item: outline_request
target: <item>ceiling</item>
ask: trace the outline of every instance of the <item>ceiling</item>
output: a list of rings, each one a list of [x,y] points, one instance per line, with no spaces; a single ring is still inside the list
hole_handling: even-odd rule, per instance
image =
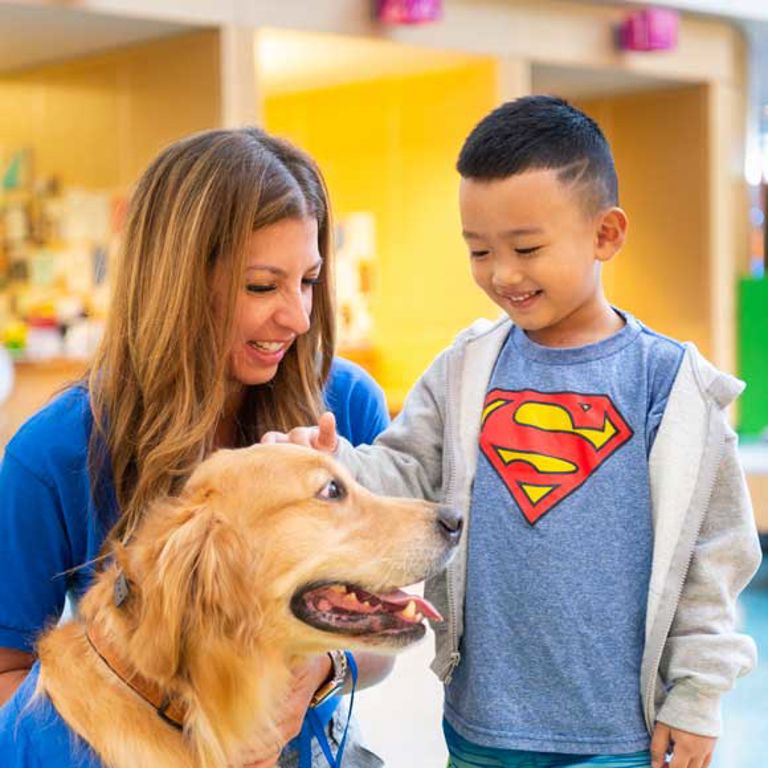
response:
[[[267,93],[282,93],[323,88],[388,77],[410,76],[454,68],[478,61],[482,57],[405,45],[384,40],[374,40],[327,34],[319,34],[272,29],[258,31],[256,39],[260,83]]]
[[[763,0],[655,0],[653,5],[664,6],[688,13],[730,19],[735,21],[742,20],[748,23],[764,21],[768,21],[768,4]],[[628,6],[628,9],[633,9],[646,4],[640,3],[636,0],[589,0],[595,2],[603,4]],[[585,0],[569,0],[573,2],[582,2]]]
[[[411,75],[460,66],[473,60],[471,56],[396,44],[391,42],[278,30],[264,30],[259,33],[257,50],[261,66],[260,80],[266,91],[279,92],[322,87],[375,78]],[[14,71],[181,33],[196,27],[174,21],[141,18],[79,10],[64,3],[39,5],[0,1],[0,72]],[[631,72],[590,70],[559,66],[535,65],[533,71],[534,91],[558,93],[568,98],[587,98],[675,84],[654,80]],[[768,102],[768,23],[753,22],[747,26],[753,53],[752,65],[753,79],[751,93],[754,102],[762,106]],[[666,4],[700,3],[714,0],[666,0]],[[759,114],[764,132],[768,129],[768,111]]]
[[[459,66],[474,59],[463,54],[430,50],[384,41],[280,30],[264,29],[257,33],[257,53],[260,64],[260,82],[268,92],[283,92],[332,86],[362,80],[419,74]],[[65,60],[180,33],[200,27],[162,20],[142,19],[54,6],[27,6],[0,2],[0,72],[17,71],[43,64]]]
[[[260,83],[265,93],[297,92],[387,77],[409,76],[450,69],[477,61],[481,57],[404,45],[382,40],[359,39],[332,35],[269,29],[258,32],[256,45]],[[532,84],[534,92],[555,94],[570,99],[593,98],[615,94],[675,86],[679,83],[632,72],[616,70],[603,70],[536,64],[532,72]]]
[[[40,64],[62,60],[183,32],[190,27],[171,22],[122,17],[51,6],[41,7],[0,4],[0,71],[5,72],[33,67]]]

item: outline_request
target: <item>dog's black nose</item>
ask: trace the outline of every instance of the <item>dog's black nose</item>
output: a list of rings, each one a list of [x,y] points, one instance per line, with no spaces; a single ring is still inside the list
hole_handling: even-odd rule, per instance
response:
[[[463,517],[461,512],[453,507],[445,505],[439,505],[437,509],[437,517],[439,526],[444,536],[452,542],[458,542],[460,537],[463,525]]]

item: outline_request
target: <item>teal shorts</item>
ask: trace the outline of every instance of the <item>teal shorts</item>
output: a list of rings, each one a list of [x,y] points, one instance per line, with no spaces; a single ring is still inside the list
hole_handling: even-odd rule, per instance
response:
[[[651,762],[650,752],[646,750],[629,754],[615,755],[584,755],[553,753],[547,753],[487,748],[468,741],[458,734],[447,722],[442,721],[449,754],[448,768],[640,768],[650,768]]]

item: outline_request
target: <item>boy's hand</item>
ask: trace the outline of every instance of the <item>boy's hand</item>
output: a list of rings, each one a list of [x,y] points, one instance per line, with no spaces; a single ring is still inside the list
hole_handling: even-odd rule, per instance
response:
[[[652,768],[665,768],[665,755],[671,751],[672,757],[669,764],[670,768],[707,768],[711,763],[716,742],[716,738],[698,735],[674,728],[658,721],[654,729],[651,744]]]
[[[334,413],[327,411],[320,416],[317,426],[307,427],[297,427],[286,433],[275,431],[268,432],[263,435],[260,442],[264,444],[281,443],[290,443],[307,446],[325,452],[332,453],[337,449],[338,441]]]

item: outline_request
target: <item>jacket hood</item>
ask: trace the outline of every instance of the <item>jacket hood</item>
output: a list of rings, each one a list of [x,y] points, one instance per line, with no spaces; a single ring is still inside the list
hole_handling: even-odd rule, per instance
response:
[[[720,371],[702,356],[694,344],[689,342],[685,344],[693,364],[693,371],[696,382],[703,395],[711,399],[721,408],[726,408],[738,397],[745,388],[746,384],[741,380],[729,374]]]

